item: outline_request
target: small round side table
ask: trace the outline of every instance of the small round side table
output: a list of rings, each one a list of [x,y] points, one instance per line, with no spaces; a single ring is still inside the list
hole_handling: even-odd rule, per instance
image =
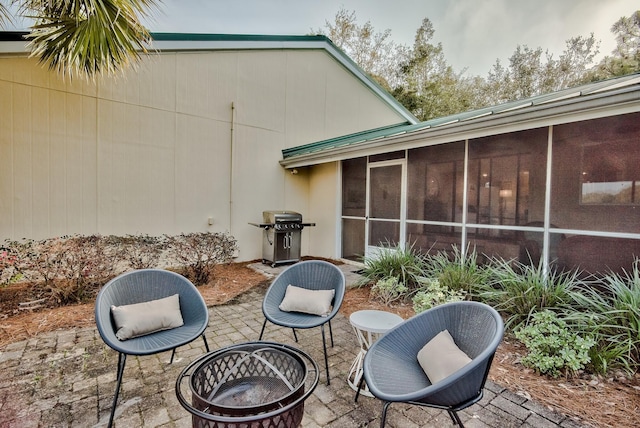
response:
[[[347,381],[351,388],[357,391],[363,375],[363,362],[367,351],[373,343],[377,339],[386,332],[404,321],[404,319],[398,315],[388,312],[377,310],[361,310],[351,314],[349,320],[353,328],[361,348],[352,364]],[[366,395],[372,398],[365,381],[364,386],[360,391],[360,394]]]

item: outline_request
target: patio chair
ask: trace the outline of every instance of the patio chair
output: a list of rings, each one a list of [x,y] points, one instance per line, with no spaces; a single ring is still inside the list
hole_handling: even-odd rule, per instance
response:
[[[171,358],[169,364],[172,364],[177,347],[184,345],[202,336],[207,352],[209,348],[204,332],[209,320],[208,309],[200,293],[188,279],[173,272],[157,269],[143,269],[125,273],[109,281],[100,291],[97,297],[95,308],[95,319],[100,336],[107,345],[119,353],[117,372],[117,383],[108,426],[112,426],[127,355],[149,355],[172,350]],[[119,339],[122,335],[118,332],[112,312],[112,306],[119,307],[147,302],[153,304],[159,299],[171,298],[178,294],[179,310],[184,325],[175,328],[167,329],[123,340]]]
[[[345,290],[345,277],[341,270],[329,262],[318,260],[310,260],[296,263],[282,271],[270,286],[266,293],[263,301],[262,308],[265,319],[260,334],[259,340],[261,341],[268,321],[280,326],[292,328],[295,340],[298,341],[296,329],[308,329],[316,327],[321,327],[327,382],[328,386],[330,382],[325,331],[324,326],[328,323],[332,347],[334,346],[331,320],[337,313],[343,301]],[[326,315],[318,315],[295,311],[284,311],[280,307],[290,284],[310,291],[330,290],[334,292],[330,307]]]
[[[371,346],[364,359],[364,379],[372,395],[384,402],[380,425],[384,427],[388,408],[391,403],[398,402],[431,407],[447,410],[454,424],[464,427],[457,413],[482,399],[485,384],[493,357],[502,338],[504,326],[501,317],[493,308],[478,302],[465,301],[440,305],[415,316],[391,330]],[[433,384],[425,373],[417,358],[419,351],[433,338],[444,330],[448,330],[455,343],[471,360],[461,368]]]

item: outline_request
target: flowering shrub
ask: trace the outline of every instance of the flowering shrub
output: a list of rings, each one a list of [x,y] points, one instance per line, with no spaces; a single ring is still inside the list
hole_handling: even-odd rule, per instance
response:
[[[29,268],[29,261],[33,256],[33,241],[22,241],[22,242],[6,240],[0,247],[0,286],[5,286],[21,280],[25,278]]]
[[[16,258],[15,254],[10,253],[9,250],[2,248],[4,249],[0,249],[0,285],[5,285],[10,284],[18,280],[21,276],[19,272],[18,273],[15,266],[16,264]]]
[[[439,280],[435,279],[425,279],[423,282],[423,286],[414,296],[412,300],[413,304],[413,308],[416,314],[427,310],[435,306],[445,303],[464,300],[466,296],[466,291],[461,289],[457,290],[453,290],[446,286],[441,284]]]
[[[581,369],[590,362],[589,351],[596,344],[592,337],[585,338],[570,331],[565,321],[561,319],[553,312],[549,310],[544,310],[533,315],[530,324],[515,331],[516,338],[522,342],[528,349],[528,354],[520,360],[524,366],[532,368],[543,374],[557,377],[563,374],[567,376]]]

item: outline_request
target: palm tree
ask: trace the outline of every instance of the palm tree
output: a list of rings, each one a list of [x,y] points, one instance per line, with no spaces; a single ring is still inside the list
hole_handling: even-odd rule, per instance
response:
[[[9,3],[17,8],[18,14],[33,21],[28,38],[31,55],[61,74],[70,78],[79,77],[93,78],[100,74],[113,74],[123,69],[140,58],[140,53],[146,51],[151,38],[149,32],[141,23],[141,18],[150,15],[150,11],[157,5],[157,0],[8,0],[3,3]],[[9,7],[0,3],[0,26],[11,19]]]

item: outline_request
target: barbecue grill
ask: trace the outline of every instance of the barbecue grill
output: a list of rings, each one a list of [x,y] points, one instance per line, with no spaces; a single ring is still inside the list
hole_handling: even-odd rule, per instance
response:
[[[266,264],[270,263],[273,268],[278,264],[295,262],[300,261],[301,232],[304,227],[315,226],[315,223],[302,223],[302,214],[292,211],[263,211],[263,223],[249,223],[263,229],[262,258],[262,262]]]

